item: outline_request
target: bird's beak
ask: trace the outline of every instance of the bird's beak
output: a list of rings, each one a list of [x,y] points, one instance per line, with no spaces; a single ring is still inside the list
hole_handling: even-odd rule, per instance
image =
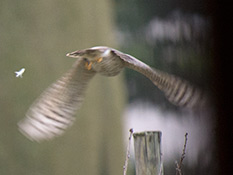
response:
[[[72,53],[67,53],[66,56],[69,57],[74,57],[74,58],[78,56]]]

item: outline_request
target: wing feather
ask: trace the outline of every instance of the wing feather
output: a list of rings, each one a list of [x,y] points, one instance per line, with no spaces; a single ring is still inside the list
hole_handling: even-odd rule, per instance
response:
[[[171,74],[166,73],[161,71],[157,69],[152,68],[134,57],[130,55],[126,54],[114,49],[112,49],[112,52],[117,56],[124,61],[125,66],[129,68],[137,71],[141,73],[151,80],[159,89],[165,93],[165,95],[170,102],[178,106],[186,107],[190,108],[194,108],[198,106],[203,106],[206,102],[206,98],[202,92],[202,91],[192,85],[187,81],[180,78]]]
[[[36,101],[32,105],[29,109],[26,114],[26,118],[19,122],[19,130],[27,137],[31,140],[39,141],[52,139],[53,137],[61,135],[67,127],[69,127],[75,120],[74,116],[76,111],[80,106],[84,98],[84,93],[87,87],[89,81],[96,73],[92,70],[86,70],[84,60],[80,59],[75,62],[71,69],[66,73],[59,79],[44,91]]]

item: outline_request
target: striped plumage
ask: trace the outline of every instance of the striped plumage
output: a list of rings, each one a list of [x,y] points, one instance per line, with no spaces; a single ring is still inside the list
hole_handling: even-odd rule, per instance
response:
[[[42,93],[40,97],[33,103],[26,114],[26,118],[19,123],[19,128],[22,133],[30,139],[38,141],[47,140],[60,135],[65,131],[65,129],[73,123],[76,110],[80,107],[84,97],[84,93],[87,87],[89,81],[97,72],[105,76],[116,76],[125,66],[141,73],[151,80],[160,90],[164,92],[170,102],[176,105],[186,107],[193,108],[201,105],[205,100],[201,91],[191,85],[186,81],[179,78],[173,75],[154,69],[130,55],[121,52],[112,48],[100,46],[77,51],[67,54],[67,56],[77,58],[77,60],[69,71]]]
[[[196,87],[195,87],[189,83],[189,82],[178,77],[164,72],[156,69],[149,66],[132,56],[121,52],[116,50],[113,51],[119,56],[119,57],[125,61],[125,67],[127,67],[137,71],[141,73],[151,80],[160,90],[164,92],[168,100],[175,105],[183,107],[192,108],[200,107],[204,105],[205,102],[206,104],[206,98],[202,91]]]
[[[39,98],[35,101],[29,109],[26,114],[26,118],[19,123],[19,128],[21,132],[31,140],[35,140],[38,141],[43,140],[47,140],[57,136],[61,135],[68,126],[72,125],[73,121],[75,120],[74,115],[76,111],[80,106],[84,98],[84,93],[86,88],[89,81],[95,74],[94,70],[87,70],[85,67],[85,63],[81,60],[77,60],[69,71],[63,76],[42,93]]]

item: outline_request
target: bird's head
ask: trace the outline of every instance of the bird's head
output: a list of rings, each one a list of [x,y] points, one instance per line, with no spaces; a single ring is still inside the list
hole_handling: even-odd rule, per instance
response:
[[[124,66],[123,62],[114,52],[112,48],[101,46],[96,46],[98,47],[94,47],[86,49],[75,51],[67,54],[66,56],[73,57],[78,59],[82,59],[85,63],[85,68],[88,70],[92,70],[96,71],[96,72],[106,76],[114,76],[118,74],[123,68]]]
[[[93,61],[97,59],[98,58],[104,57],[108,57],[110,55],[111,49],[111,48],[103,46],[98,46],[94,47],[86,49],[76,51],[66,54],[66,56],[76,58],[84,58],[90,61]]]

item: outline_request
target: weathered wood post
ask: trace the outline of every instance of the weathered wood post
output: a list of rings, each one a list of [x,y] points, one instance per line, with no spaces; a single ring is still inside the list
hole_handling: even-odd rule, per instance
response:
[[[161,141],[161,137],[162,133],[159,131],[146,131],[148,132],[135,133],[133,134],[134,140],[135,159],[136,167],[136,175],[163,175],[163,167],[161,157],[161,145],[160,147]]]

